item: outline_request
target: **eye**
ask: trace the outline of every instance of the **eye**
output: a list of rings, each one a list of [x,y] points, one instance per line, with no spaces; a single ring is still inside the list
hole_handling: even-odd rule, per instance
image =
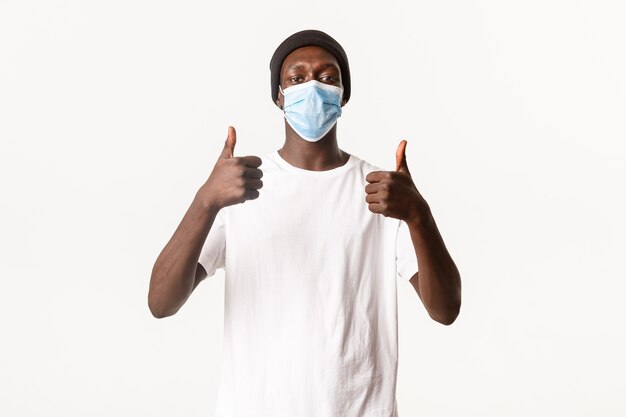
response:
[[[337,83],[338,81],[337,77],[336,77],[332,75],[322,75],[320,78],[321,81],[327,83]]]
[[[293,76],[289,77],[289,82],[292,84],[296,84],[302,82],[302,77],[295,75],[297,76]]]

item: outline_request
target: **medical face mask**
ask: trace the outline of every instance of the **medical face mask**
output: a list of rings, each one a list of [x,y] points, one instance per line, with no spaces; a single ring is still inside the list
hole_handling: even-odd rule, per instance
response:
[[[314,142],[319,140],[326,135],[335,124],[342,112],[341,103],[343,92],[342,88],[313,80],[308,82],[289,87],[281,91],[284,97],[283,109],[287,121],[297,134],[307,141]]]

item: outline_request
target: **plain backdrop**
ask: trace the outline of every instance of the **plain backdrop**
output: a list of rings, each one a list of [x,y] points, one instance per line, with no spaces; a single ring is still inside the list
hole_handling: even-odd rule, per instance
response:
[[[76,1],[0,1],[0,416],[213,416],[222,352],[224,270],[202,282],[176,316],[153,319],[146,303],[152,265],[212,169],[231,124],[237,128],[235,155],[263,155],[283,146],[283,116],[270,99],[269,60],[276,46],[293,32],[314,27],[327,32],[345,46],[352,69],[352,96],[338,124],[339,147],[378,166],[395,169],[395,151],[401,139],[407,139],[407,160],[416,185],[426,199],[463,279],[463,306],[458,320],[449,328],[430,320],[409,282],[398,281],[400,354],[397,393],[400,416],[626,416],[624,294],[626,139],[626,8],[621,1],[428,1],[342,2]]]

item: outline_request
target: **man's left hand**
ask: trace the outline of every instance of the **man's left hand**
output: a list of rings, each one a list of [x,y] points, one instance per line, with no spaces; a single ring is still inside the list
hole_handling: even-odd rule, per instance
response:
[[[408,223],[415,222],[419,223],[428,210],[428,205],[415,186],[408,168],[405,152],[407,141],[402,139],[397,149],[396,156],[396,171],[372,171],[365,178],[369,183],[365,188],[367,204],[370,211],[389,217],[400,219]]]

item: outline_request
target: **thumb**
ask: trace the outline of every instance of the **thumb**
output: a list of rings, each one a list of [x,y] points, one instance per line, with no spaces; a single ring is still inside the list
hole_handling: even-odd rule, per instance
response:
[[[221,153],[219,158],[221,159],[234,158],[234,149],[236,142],[236,131],[234,127],[230,126],[228,128],[228,132],[224,147]]]
[[[405,172],[410,175],[406,159],[405,151],[407,143],[407,140],[402,140],[399,145],[396,152],[396,171],[401,172]]]

